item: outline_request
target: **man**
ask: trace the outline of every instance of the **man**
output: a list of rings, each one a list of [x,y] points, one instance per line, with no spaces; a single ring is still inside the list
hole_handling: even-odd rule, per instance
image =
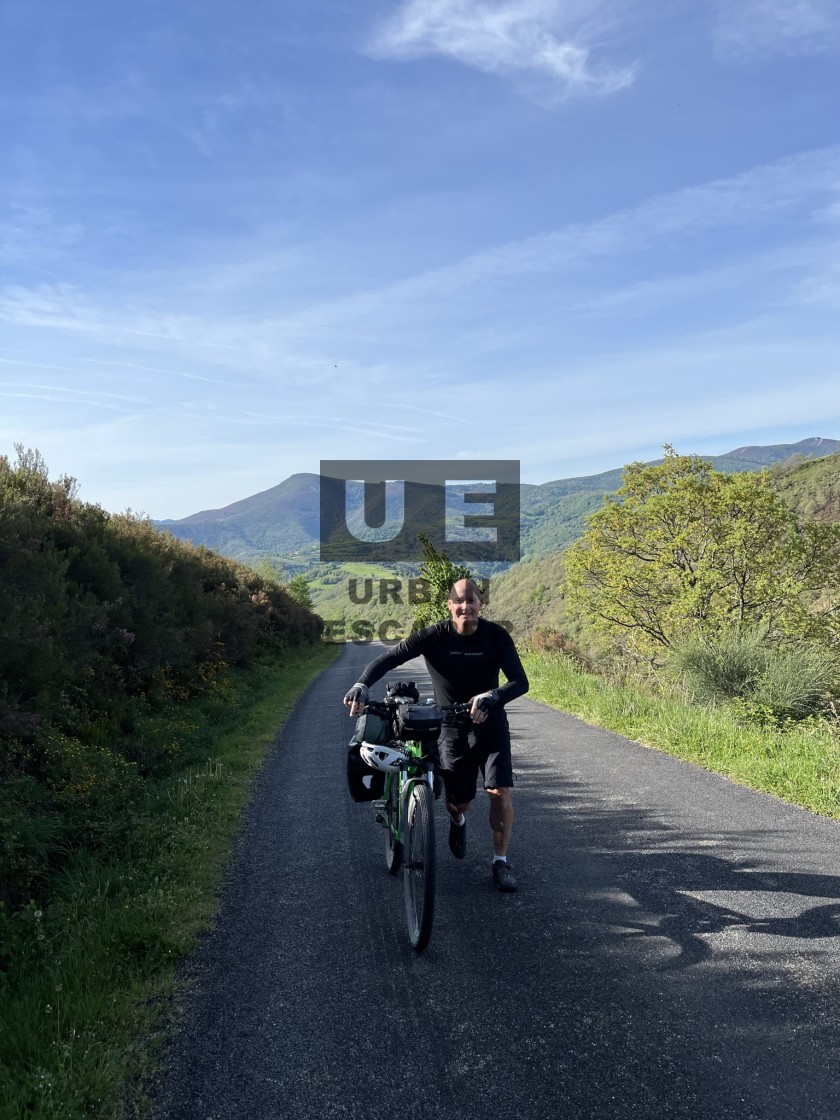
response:
[[[450,821],[449,846],[455,858],[463,859],[466,849],[466,813],[476,793],[477,776],[480,771],[490,802],[490,824],[494,849],[493,880],[500,891],[516,891],[516,881],[506,855],[514,818],[511,790],[513,782],[509,728],[503,705],[528,691],[528,681],[514,643],[504,627],[478,617],[483,603],[478,588],[471,579],[457,580],[450,590],[448,604],[450,619],[415,632],[389,652],[371,661],[343,699],[353,717],[359,714],[368,698],[368,687],[393,669],[422,654],[430,674],[437,702],[442,708],[471,701],[470,726],[463,726],[446,714],[438,746]],[[499,687],[499,671],[505,674],[506,683]]]

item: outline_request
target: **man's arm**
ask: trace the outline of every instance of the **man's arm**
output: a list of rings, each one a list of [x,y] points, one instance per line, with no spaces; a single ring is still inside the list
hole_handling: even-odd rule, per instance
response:
[[[473,697],[473,703],[470,714],[474,723],[483,723],[491,711],[528,691],[529,683],[516,648],[509,634],[503,630],[504,637],[500,637],[500,647],[499,667],[507,679],[505,684]]]
[[[391,650],[369,662],[358,679],[357,684],[344,698],[344,703],[350,707],[350,717],[360,713],[366,700],[367,688],[378,681],[394,668],[422,654],[426,643],[436,631],[435,625],[413,632]],[[351,694],[358,685],[365,689],[364,699],[351,699]]]
[[[529,682],[519,655],[512,638],[505,631],[505,637],[502,642],[502,655],[500,659],[500,667],[506,678],[506,683],[497,690],[500,703],[504,704],[526,693],[529,689]]]

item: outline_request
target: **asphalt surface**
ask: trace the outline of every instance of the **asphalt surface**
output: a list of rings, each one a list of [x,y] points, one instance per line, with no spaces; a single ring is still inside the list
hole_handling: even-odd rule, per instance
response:
[[[447,852],[445,807],[437,803],[438,895],[431,945],[418,957],[405,934],[401,883],[384,869],[384,834],[369,805],[355,805],[345,791],[344,750],[353,726],[339,700],[377,648],[349,646],[298,703],[261,772],[228,878],[218,922],[184,970],[184,1013],[154,1105],[155,1120],[257,1120],[447,1116],[450,1120],[675,1118],[835,1120],[840,1116],[838,997],[840,993],[840,827],[522,698],[507,707],[514,737],[516,823],[510,856],[521,887],[513,896],[495,892],[490,877],[491,844],[483,792],[469,813],[467,858],[459,863]],[[397,673],[429,687],[420,661]]]

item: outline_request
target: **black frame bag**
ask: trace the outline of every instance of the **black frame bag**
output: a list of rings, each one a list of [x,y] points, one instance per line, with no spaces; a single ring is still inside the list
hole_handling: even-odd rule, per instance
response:
[[[359,743],[354,741],[348,746],[347,761],[347,785],[351,796],[355,802],[367,802],[379,799],[383,796],[386,778],[386,774],[369,766],[361,756]]]

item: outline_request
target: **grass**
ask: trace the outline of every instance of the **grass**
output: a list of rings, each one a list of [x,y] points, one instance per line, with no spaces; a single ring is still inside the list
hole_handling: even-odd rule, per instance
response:
[[[0,1119],[5,1120],[78,1120],[92,1116],[112,1120],[144,1114],[143,1083],[153,1069],[164,1037],[160,1024],[163,999],[173,991],[176,962],[193,946],[216,912],[222,875],[254,777],[279,726],[310,679],[337,656],[338,648],[322,644],[293,651],[283,664],[264,665],[235,678],[225,698],[196,704],[192,717],[202,721],[207,740],[204,762],[149,787],[130,842],[117,858],[101,861],[94,852],[78,850],[52,886],[49,905],[37,910],[34,903],[11,918],[1,914],[0,934],[10,950],[11,968],[0,976]]]
[[[726,706],[693,705],[677,698],[655,696],[634,685],[615,685],[583,671],[563,655],[529,654],[522,657],[530,682],[530,697],[574,715],[586,721],[721,774],[738,783],[769,794],[826,817],[840,820],[840,733],[825,723],[792,724],[784,729],[766,728],[742,719]]]

